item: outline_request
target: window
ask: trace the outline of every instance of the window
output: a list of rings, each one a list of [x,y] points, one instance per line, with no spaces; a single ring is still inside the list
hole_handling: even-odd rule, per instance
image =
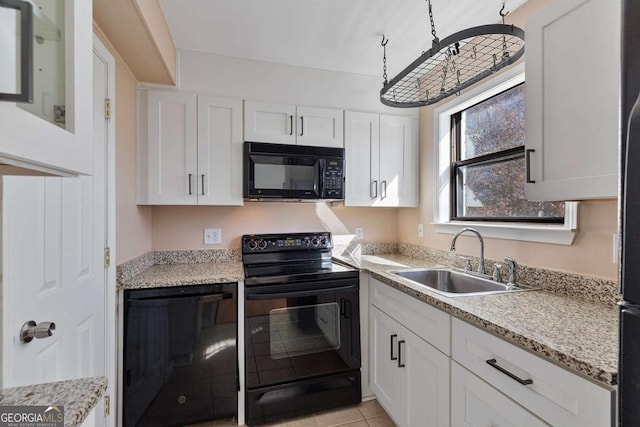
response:
[[[571,245],[577,226],[577,202],[527,202],[524,196],[525,181],[524,136],[524,64],[519,64],[455,98],[449,103],[436,109],[434,113],[434,183],[435,187],[434,208],[434,225],[438,233],[454,234],[464,227],[473,227],[487,237]]]
[[[524,154],[525,132],[525,84],[521,83],[515,86],[456,113],[451,116],[451,190],[451,220],[497,221],[515,221],[553,223],[564,223],[564,202],[530,202],[525,199],[525,171]]]

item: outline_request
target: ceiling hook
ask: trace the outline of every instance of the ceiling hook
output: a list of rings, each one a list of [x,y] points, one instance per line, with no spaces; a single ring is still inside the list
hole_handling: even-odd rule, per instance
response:
[[[386,39],[384,34],[382,34],[382,37],[381,46],[385,47],[387,44],[389,40],[387,37]]]
[[[505,12],[504,13],[505,6],[505,2],[503,1],[502,7],[499,12],[500,16],[502,17],[502,21],[503,25],[505,23],[505,19],[504,18],[510,13],[509,11]]]

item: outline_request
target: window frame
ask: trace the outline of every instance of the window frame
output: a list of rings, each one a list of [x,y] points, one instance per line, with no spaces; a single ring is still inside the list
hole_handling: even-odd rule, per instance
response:
[[[572,245],[577,227],[578,202],[565,202],[565,215],[563,221],[548,222],[521,220],[510,220],[505,218],[491,219],[471,218],[467,217],[463,219],[452,215],[453,211],[452,197],[454,193],[452,175],[452,148],[451,137],[453,131],[451,121],[453,115],[524,82],[524,63],[520,63],[475,87],[448,103],[435,109],[433,119],[434,141],[433,148],[434,152],[433,175],[434,182],[433,209],[433,224],[437,233],[453,234],[465,227],[474,227],[485,236],[513,240]]]

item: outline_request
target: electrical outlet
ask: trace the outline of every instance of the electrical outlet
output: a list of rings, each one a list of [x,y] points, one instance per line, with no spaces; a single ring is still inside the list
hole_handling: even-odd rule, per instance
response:
[[[423,236],[424,238],[424,231],[423,224],[421,223],[419,224],[418,225],[418,237],[422,238]]]
[[[219,228],[206,228],[208,229],[204,229],[204,244],[208,245],[221,244],[221,229]]]
[[[363,227],[356,227],[355,230],[355,239],[358,240],[362,240],[364,236]]]

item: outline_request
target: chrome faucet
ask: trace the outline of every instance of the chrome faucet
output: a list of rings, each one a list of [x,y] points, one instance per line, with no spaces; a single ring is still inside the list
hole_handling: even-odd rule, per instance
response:
[[[519,266],[517,262],[512,258],[508,257],[505,257],[504,260],[507,264],[509,268],[509,275],[508,284],[511,285],[516,285],[516,271]]]
[[[467,232],[471,232],[476,234],[480,242],[480,259],[478,269],[478,274],[485,275],[484,264],[484,243],[482,235],[476,230],[472,228],[466,227],[468,228],[464,228],[455,234],[452,240],[450,250],[455,251],[456,249],[455,244],[457,239],[462,233]]]

